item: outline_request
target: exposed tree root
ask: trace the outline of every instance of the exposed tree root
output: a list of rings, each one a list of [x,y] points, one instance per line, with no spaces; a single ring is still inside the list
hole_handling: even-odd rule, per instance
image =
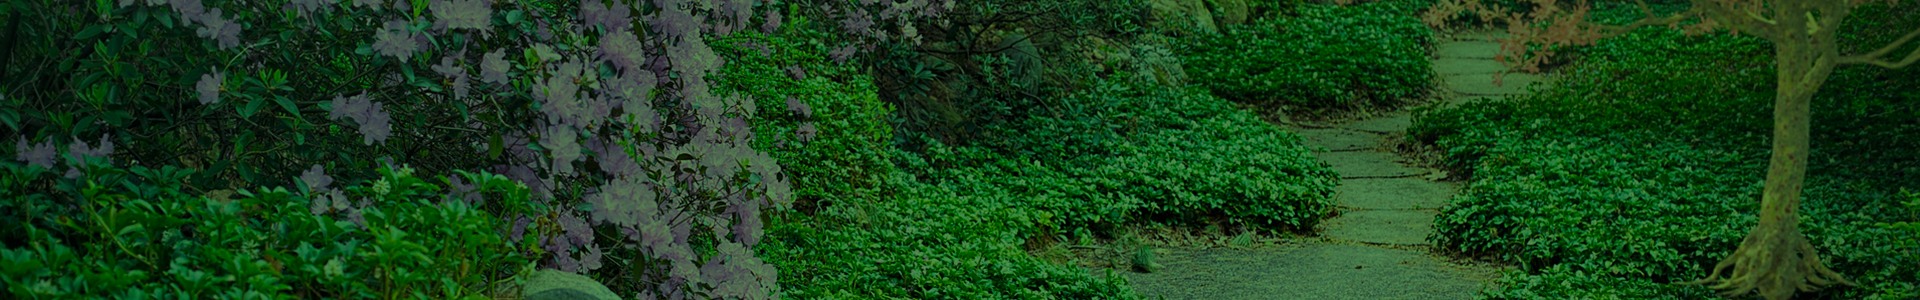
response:
[[[1857,285],[1823,265],[1815,250],[1793,223],[1760,226],[1747,236],[1739,248],[1732,254],[1717,264],[1708,278],[1679,284],[1691,285],[1710,284],[1712,289],[1720,290],[1723,297],[1738,297],[1757,290],[1760,296],[1769,300],[1788,300],[1797,291],[1814,291],[1824,286],[1840,283],[1848,285]],[[1731,270],[1726,277],[1721,277],[1722,272]]]

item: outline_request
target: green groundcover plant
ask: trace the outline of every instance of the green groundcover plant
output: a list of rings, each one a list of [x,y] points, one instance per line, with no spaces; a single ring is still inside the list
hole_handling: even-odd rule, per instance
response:
[[[1713,289],[1673,284],[1701,277],[1754,226],[1771,112],[1771,72],[1762,39],[1716,35],[1689,38],[1669,29],[1644,29],[1579,50],[1584,60],[1566,68],[1553,88],[1503,101],[1470,103],[1454,109],[1421,111],[1409,133],[1413,139],[1431,142],[1447,153],[1446,164],[1472,171],[1473,182],[1435,221],[1434,243],[1445,250],[1492,257],[1521,266],[1483,296],[1492,299],[1567,299],[1571,298],[1694,299],[1714,297]],[[1920,71],[1847,68],[1838,70],[1814,99],[1814,140],[1801,219],[1810,242],[1827,251],[1822,260],[1860,285],[1813,292],[1807,297],[1843,299],[1912,299],[1920,294],[1920,246],[1911,226],[1916,214],[1909,192],[1920,179],[1920,158],[1913,152],[1920,125],[1913,122]],[[1868,19],[1905,12],[1882,10]]]
[[[291,190],[280,188],[241,190],[229,200],[183,194],[176,184],[195,171],[175,168],[115,167],[96,157],[88,160],[68,159],[68,164],[85,170],[82,177],[56,179],[60,194],[21,194],[31,179],[55,175],[45,168],[8,161],[0,184],[0,208],[5,208],[9,246],[0,250],[0,279],[13,299],[369,299],[490,299],[494,287],[511,282],[502,280],[533,266],[517,249],[534,247],[533,239],[517,245],[506,242],[497,213],[482,210],[441,189],[460,179],[475,184],[471,194],[495,198],[497,203],[520,203],[510,209],[533,214],[546,209],[530,206],[528,188],[496,174],[459,172],[430,184],[407,167],[379,169],[380,178],[366,185],[328,187],[330,180],[311,182]]]
[[[1180,45],[1178,51],[1186,63],[1186,72],[1201,86],[1224,98],[1255,104],[1282,104],[1312,107],[1391,106],[1428,93],[1434,76],[1427,55],[1433,33],[1412,16],[1412,11],[1424,6],[1424,2],[1403,0],[1373,2],[1347,6],[1300,4],[1298,16],[1257,19],[1250,24],[1226,26],[1222,33],[1195,35]]]

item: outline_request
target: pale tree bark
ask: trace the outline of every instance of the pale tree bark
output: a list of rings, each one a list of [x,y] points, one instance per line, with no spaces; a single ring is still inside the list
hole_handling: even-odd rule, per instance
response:
[[[1553,53],[1543,50],[1554,45],[1588,45],[1599,39],[1619,35],[1641,27],[1659,25],[1677,26],[1683,20],[1697,18],[1702,21],[1686,28],[1689,35],[1721,29],[1765,38],[1774,44],[1777,77],[1772,150],[1757,223],[1734,252],[1714,266],[1709,277],[1681,284],[1707,284],[1729,298],[1754,292],[1769,300],[1788,300],[1797,291],[1813,291],[1832,284],[1856,285],[1825,265],[1799,228],[1798,208],[1805,179],[1810,143],[1810,110],[1812,98],[1838,64],[1862,64],[1897,69],[1920,62],[1920,48],[1896,60],[1888,60],[1890,53],[1920,37],[1920,27],[1873,52],[1849,56],[1839,54],[1835,30],[1852,9],[1872,0],[1694,0],[1690,10],[1662,17],[1654,15],[1646,3],[1639,4],[1646,18],[1625,26],[1606,26],[1585,21],[1589,7],[1582,0],[1572,9],[1563,9],[1553,0],[1530,0],[1539,5],[1534,12],[1523,14],[1498,11],[1473,0],[1441,0],[1423,19],[1435,26],[1462,11],[1474,11],[1486,19],[1508,20],[1511,39],[1503,40],[1501,58],[1530,55],[1526,60],[1503,59],[1509,66],[1533,72]],[[1528,46],[1536,46],[1534,51],[1527,51]]]

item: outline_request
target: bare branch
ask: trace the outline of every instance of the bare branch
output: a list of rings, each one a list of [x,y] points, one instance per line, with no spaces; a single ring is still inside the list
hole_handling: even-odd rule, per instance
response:
[[[1894,50],[1903,46],[1913,41],[1916,37],[1920,37],[1920,27],[1916,29],[1896,40],[1872,52],[1860,55],[1852,56],[1844,56],[1838,59],[1835,63],[1842,64],[1870,64],[1891,69],[1896,69],[1911,65],[1920,60],[1920,48],[1907,54],[1900,61],[1896,62],[1882,59]]]

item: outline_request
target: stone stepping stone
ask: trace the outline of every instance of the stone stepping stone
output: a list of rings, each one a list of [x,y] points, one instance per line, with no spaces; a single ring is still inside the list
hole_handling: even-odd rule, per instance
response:
[[[1340,205],[1351,208],[1374,210],[1401,210],[1418,209],[1428,210],[1440,208],[1458,190],[1453,184],[1429,181],[1421,178],[1389,178],[1373,179],[1345,179],[1336,189],[1339,194]]]
[[[1427,174],[1428,171],[1414,169],[1403,166],[1395,162],[1399,157],[1392,153],[1360,151],[1352,152],[1328,152],[1314,153],[1315,156],[1332,165],[1333,170],[1343,178],[1373,177],[1391,177],[1414,176]]]
[[[1310,146],[1323,147],[1330,151],[1350,151],[1377,148],[1380,144],[1380,137],[1375,134],[1335,128],[1337,129],[1300,129],[1296,131],[1305,139],[1305,143]]]
[[[1464,269],[1415,251],[1358,245],[1312,244],[1300,248],[1279,250],[1239,250],[1222,248],[1188,251],[1180,254],[1188,258],[1173,262],[1153,273],[1123,272],[1135,290],[1148,299],[1163,297],[1170,300],[1256,299],[1394,300],[1475,299],[1482,287],[1481,282],[1497,275],[1491,272]]]
[[[530,275],[521,291],[523,300],[618,300],[622,299],[605,286],[589,277],[583,275],[551,269],[542,269]]]
[[[1399,245],[1427,245],[1426,237],[1432,233],[1432,223],[1438,212],[1426,210],[1363,210],[1361,211],[1343,211],[1341,216],[1327,221],[1323,228],[1323,234],[1331,237],[1367,243]]]
[[[1350,129],[1380,133],[1404,131],[1411,126],[1411,115],[1404,112],[1397,112],[1390,115],[1372,118],[1341,125],[1340,127]]]
[[[1482,41],[1458,41],[1454,42],[1444,42],[1436,46],[1435,56],[1445,58],[1473,58],[1490,59],[1496,56],[1500,48],[1500,44],[1496,42]]]
[[[1539,80],[1540,76],[1532,74],[1518,73],[1505,74],[1502,85],[1497,86],[1492,84],[1493,78],[1491,74],[1467,74],[1446,76],[1447,85],[1452,91],[1468,95],[1522,94],[1526,92],[1525,87]]]
[[[1444,75],[1465,74],[1483,74],[1494,73],[1506,70],[1506,67],[1500,63],[1491,59],[1483,58],[1440,58],[1432,61],[1432,68],[1437,72]]]

